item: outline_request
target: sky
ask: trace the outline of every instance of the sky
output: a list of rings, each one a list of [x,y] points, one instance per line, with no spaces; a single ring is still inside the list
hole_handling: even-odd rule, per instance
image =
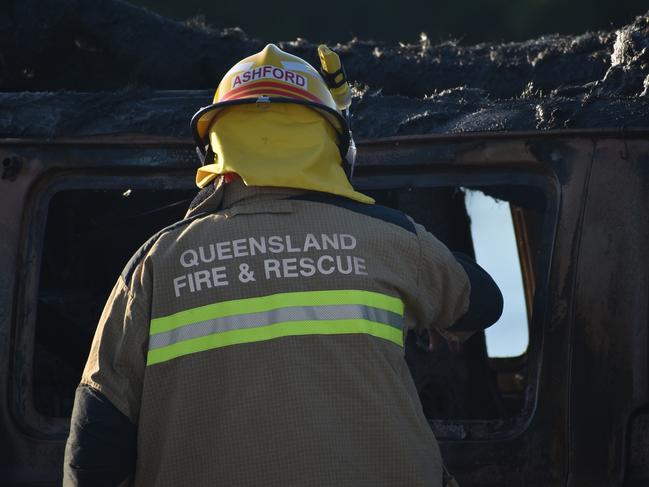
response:
[[[528,322],[521,271],[509,204],[503,201],[498,201],[478,191],[465,190],[467,211],[471,219],[471,230],[477,262],[489,273],[499,286],[504,298],[504,309],[500,320],[485,332],[488,356],[493,357],[511,357],[520,355],[526,351],[528,343]]]

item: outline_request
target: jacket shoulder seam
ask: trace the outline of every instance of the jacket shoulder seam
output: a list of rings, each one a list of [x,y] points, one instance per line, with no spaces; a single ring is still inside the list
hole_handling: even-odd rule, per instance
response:
[[[135,270],[158,240],[164,235],[172,231],[182,227],[201,217],[206,215],[206,213],[199,213],[188,218],[178,221],[158,231],[143,244],[139,248],[131,257],[125,267],[120,276],[124,281],[127,290],[130,295],[130,281]]]
[[[294,200],[320,203],[332,205],[341,208],[395,225],[415,235],[416,231],[414,224],[405,213],[395,209],[381,205],[370,205],[354,201],[346,198],[333,195],[310,194],[306,195],[299,195],[288,198]]]

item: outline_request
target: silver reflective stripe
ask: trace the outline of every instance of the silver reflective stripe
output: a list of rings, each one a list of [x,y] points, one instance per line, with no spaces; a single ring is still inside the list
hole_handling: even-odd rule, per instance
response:
[[[403,325],[403,316],[383,309],[360,305],[330,305],[326,306],[310,306],[288,307],[262,312],[223,317],[190,324],[169,331],[151,335],[149,343],[149,351],[187,340],[233,330],[262,327],[285,322],[357,319],[362,319],[387,325],[401,330]]]

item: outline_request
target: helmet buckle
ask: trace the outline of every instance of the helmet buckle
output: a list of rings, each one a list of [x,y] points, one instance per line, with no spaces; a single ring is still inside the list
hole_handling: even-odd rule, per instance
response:
[[[270,105],[271,101],[269,97],[265,95],[262,95],[257,98],[256,103],[256,107],[259,109],[267,109]]]

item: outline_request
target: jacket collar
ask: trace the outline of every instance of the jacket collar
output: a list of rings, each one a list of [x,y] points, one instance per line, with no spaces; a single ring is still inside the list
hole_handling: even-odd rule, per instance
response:
[[[252,203],[282,199],[301,194],[310,193],[310,191],[299,189],[262,186],[246,186],[241,180],[236,179],[226,184],[223,177],[218,177],[213,186],[202,190],[192,203],[184,218],[189,218],[201,213],[213,213],[239,205],[243,204]]]

